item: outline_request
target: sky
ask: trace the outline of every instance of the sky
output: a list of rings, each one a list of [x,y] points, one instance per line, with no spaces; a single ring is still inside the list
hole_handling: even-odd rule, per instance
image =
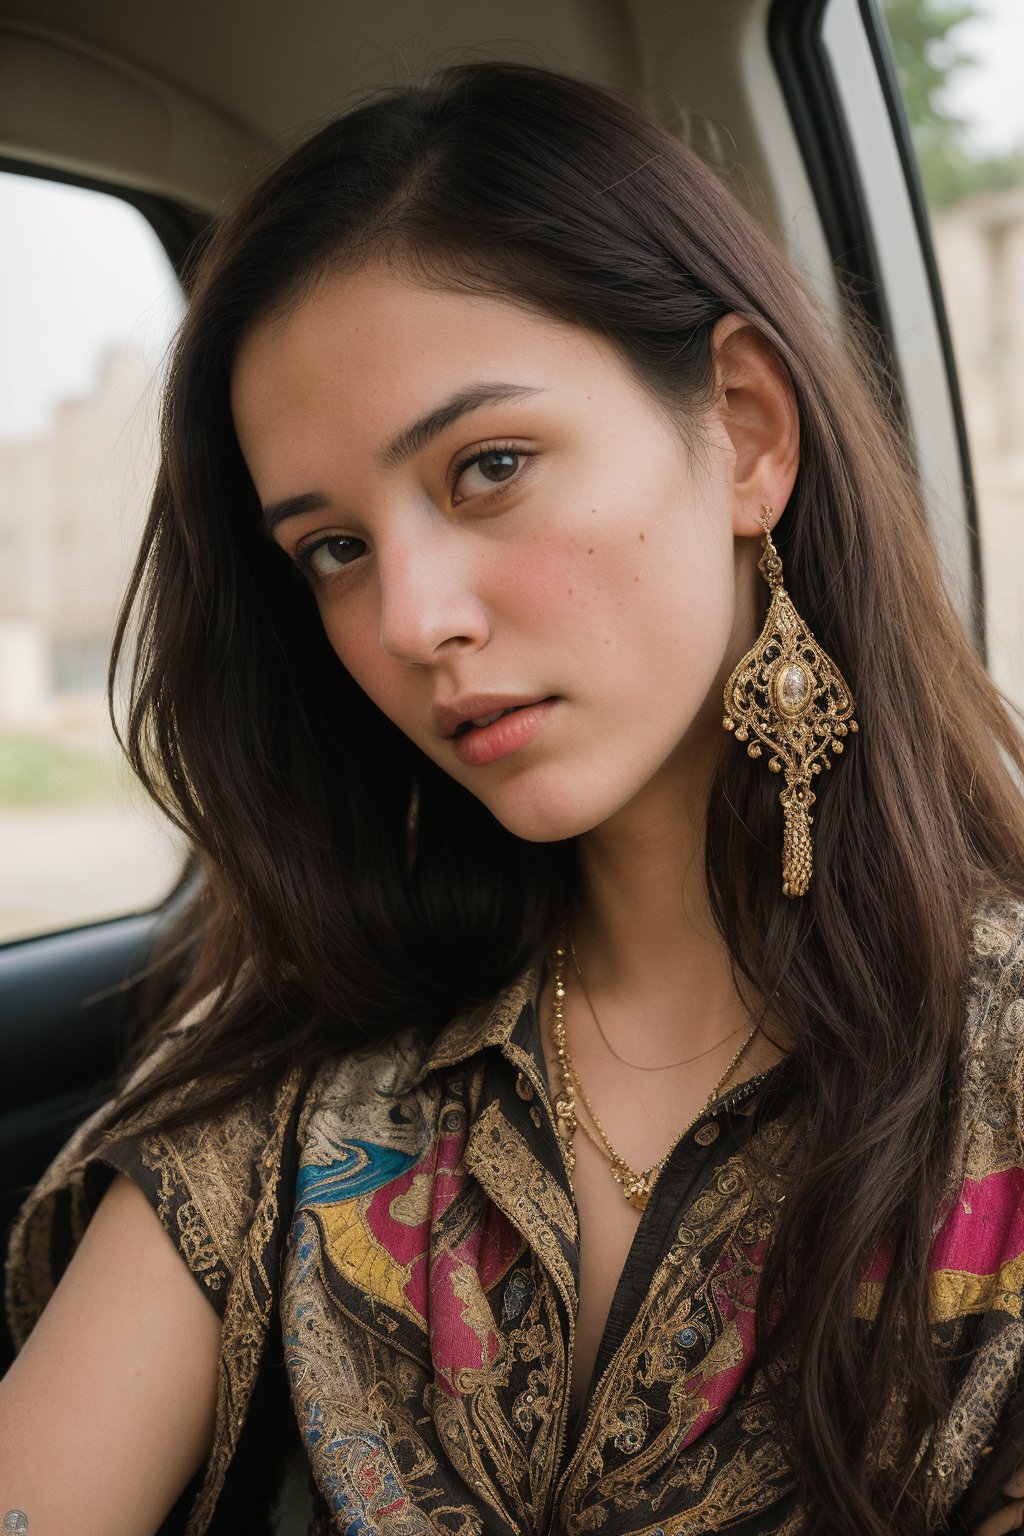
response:
[[[91,393],[107,350],[124,347],[137,348],[154,370],[160,366],[181,311],[181,294],[168,259],[143,215],[119,199],[89,190],[18,175],[0,174],[0,441],[45,434],[57,402]]]
[[[978,154],[999,154],[1024,145],[1024,0],[978,0],[986,14],[964,24],[952,34],[965,53],[975,56],[977,64],[957,72],[947,99],[949,109],[969,122],[971,147]]]
[[[181,300],[169,263],[143,216],[117,199],[59,184],[0,174],[0,441],[44,435],[58,403],[91,392],[107,349],[128,346],[138,349],[154,369],[160,366],[180,314]],[[1024,144],[1024,0],[979,0],[985,14],[963,25],[954,36],[978,63],[957,73],[948,94],[948,108],[969,122],[970,144],[978,154],[998,154]]]

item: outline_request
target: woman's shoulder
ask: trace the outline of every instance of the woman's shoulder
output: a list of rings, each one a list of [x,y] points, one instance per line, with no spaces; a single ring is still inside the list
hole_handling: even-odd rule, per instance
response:
[[[404,1100],[418,1092],[431,1073],[448,1070],[465,1071],[481,1059],[486,1048],[506,1046],[524,1011],[534,1004],[541,974],[540,962],[534,958],[519,974],[484,1001],[463,1006],[440,1028],[411,1024],[383,1038],[346,1050],[324,1064],[312,1082],[310,1099],[337,1112],[357,1111],[372,1102]]]
[[[9,1237],[6,1278],[7,1308],[15,1338],[24,1339],[60,1277],[115,1171],[125,1173],[142,1189],[215,1309],[222,1317],[233,1285],[253,1254],[275,1240],[298,1161],[317,1160],[322,1142],[333,1147],[339,1136],[387,1147],[427,1133],[430,1089],[423,1086],[434,1067],[464,1064],[484,1045],[504,1038],[530,990],[528,978],[479,1008],[458,1015],[439,1033],[413,1024],[384,1039],[336,1052],[316,1066],[300,1063],[282,1068],[223,1104],[173,1124],[191,1090],[188,1082],[162,1093],[147,1107],[142,1126],[123,1117],[118,1096],[108,1101],[79,1127],[29,1194]],[[203,1029],[208,1012],[201,1004],[175,1025],[135,1071],[124,1093],[165,1063],[183,1037]]]
[[[1005,985],[1012,975],[1019,982],[1024,971],[1024,893],[1003,892],[986,896],[973,906],[966,925],[968,942],[969,984],[979,996],[994,986]]]
[[[6,1310],[13,1335],[19,1345],[26,1338],[68,1264],[114,1174],[124,1173],[143,1191],[212,1307],[223,1317],[231,1287],[242,1268],[255,1223],[277,1206],[277,1178],[290,1131],[300,1108],[302,1073],[292,1067],[224,1104],[178,1124],[162,1125],[188,1101],[188,1083],[162,1094],[148,1107],[143,1124],[124,1119],[120,1112],[121,1095],[113,1096],[80,1125],[29,1193],[10,1232],[6,1260]],[[161,1045],[128,1082],[135,1083],[166,1053]]]

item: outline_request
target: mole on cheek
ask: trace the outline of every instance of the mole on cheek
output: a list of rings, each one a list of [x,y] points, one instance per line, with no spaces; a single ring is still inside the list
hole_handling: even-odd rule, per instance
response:
[[[645,542],[645,533],[641,531],[639,534],[639,542]]]

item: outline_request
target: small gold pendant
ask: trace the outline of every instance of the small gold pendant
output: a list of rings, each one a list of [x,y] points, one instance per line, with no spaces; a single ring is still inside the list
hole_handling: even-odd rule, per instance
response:
[[[643,1173],[631,1175],[623,1184],[625,1194],[628,1201],[634,1209],[643,1212],[648,1204],[653,1187],[654,1179],[654,1170],[650,1169]]]

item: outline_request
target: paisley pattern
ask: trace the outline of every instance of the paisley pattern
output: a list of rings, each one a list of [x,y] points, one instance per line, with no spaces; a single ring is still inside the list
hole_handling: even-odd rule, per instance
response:
[[[143,1188],[224,1326],[213,1453],[165,1531],[230,1536],[239,1507],[257,1509],[246,1534],[526,1536],[543,1533],[661,1536],[724,1530],[760,1536],[800,1532],[804,1514],[755,1354],[753,1319],[762,1269],[801,1124],[784,1065],[723,1097],[676,1148],[644,1213],[581,1422],[568,1423],[568,1395],[580,1259],[576,1212],[547,1097],[534,1002],[541,973],[534,967],[495,1000],[428,1041],[415,1031],[323,1066],[309,1082],[296,1071],[213,1120],[166,1136],[131,1136],[109,1104],[76,1134],[26,1202],[13,1235],[7,1269],[7,1310],[18,1343],[28,1335],[115,1167]],[[1024,904],[1004,902],[975,914],[966,1004],[965,1085],[957,1148],[931,1251],[931,1327],[956,1399],[950,1416],[934,1429],[927,1482],[931,1531],[969,1531],[1003,1500],[1002,1487],[1024,1461],[1024,1021]],[[887,1256],[880,1252],[862,1277],[855,1314],[869,1330],[886,1284]],[[117,1135],[97,1154],[96,1137],[108,1128]]]

